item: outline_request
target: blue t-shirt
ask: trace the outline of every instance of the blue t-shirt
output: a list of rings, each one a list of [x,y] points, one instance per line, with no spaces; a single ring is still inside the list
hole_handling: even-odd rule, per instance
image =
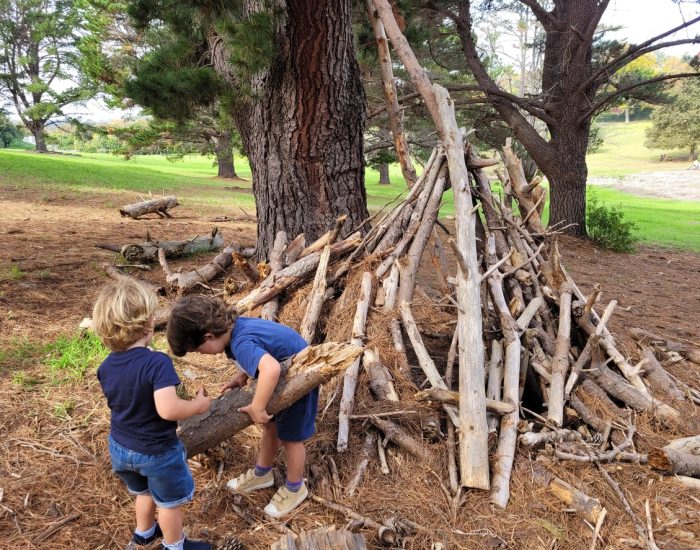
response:
[[[233,328],[229,347],[225,350],[228,357],[237,361],[242,369],[251,377],[257,378],[257,371],[260,360],[265,354],[269,354],[279,362],[283,361],[304,349],[309,345],[294,329],[275,322],[262,319],[247,317],[239,317],[236,321]]]
[[[97,370],[97,376],[111,411],[111,435],[116,442],[127,448],[143,454],[158,455],[172,448],[177,442],[177,422],[165,420],[158,415],[153,395],[154,391],[170,386],[179,385],[180,381],[170,358],[166,354],[143,347],[137,347],[124,351],[110,353]]]

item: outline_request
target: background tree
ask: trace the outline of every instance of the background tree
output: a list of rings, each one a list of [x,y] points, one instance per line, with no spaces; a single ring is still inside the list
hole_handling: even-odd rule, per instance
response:
[[[700,142],[700,79],[688,79],[683,81],[673,101],[654,110],[651,118],[652,126],[646,130],[647,138],[645,144],[648,148],[680,149],[689,149],[689,160],[694,162],[698,157],[698,146]]]
[[[13,142],[22,138],[22,135],[18,128],[11,121],[4,111],[0,110],[0,147],[5,148],[10,147]]]
[[[0,0],[0,88],[8,93],[21,120],[34,137],[37,151],[46,153],[45,130],[47,123],[64,116],[63,107],[83,101],[93,96],[94,92],[81,78],[79,69],[78,48],[84,28],[81,11],[77,6],[77,2],[45,0]]]
[[[486,12],[503,9],[504,5],[513,3],[494,0],[477,4],[469,1],[433,1],[428,4],[432,10],[451,21],[460,40],[466,62],[488,102],[507,124],[550,182],[550,223],[577,235],[585,235],[585,211],[587,168],[585,159],[591,123],[594,116],[619,97],[631,97],[634,91],[664,80],[686,76],[696,76],[700,73],[668,74],[647,80],[626,84],[615,76],[621,69],[639,57],[667,46],[700,42],[700,37],[663,41],[672,33],[695,24],[700,18],[693,19],[638,45],[603,40],[597,33],[600,20],[608,5],[608,1],[592,0],[538,2],[534,0],[519,0],[519,4],[527,7],[542,27],[544,34],[543,69],[539,91],[522,97],[503,88],[491,75],[477,42],[477,17],[481,15],[477,8],[483,8]],[[532,117],[546,125],[547,135],[543,136],[531,121]]]

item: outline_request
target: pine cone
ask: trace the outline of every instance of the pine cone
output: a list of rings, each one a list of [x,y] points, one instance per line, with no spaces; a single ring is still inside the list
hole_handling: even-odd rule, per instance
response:
[[[220,550],[244,550],[244,546],[242,542],[236,536],[227,534],[222,541],[218,548]]]

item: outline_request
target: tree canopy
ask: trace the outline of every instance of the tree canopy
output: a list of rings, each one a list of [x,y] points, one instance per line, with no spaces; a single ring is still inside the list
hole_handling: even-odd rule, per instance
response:
[[[38,151],[46,152],[44,129],[47,123],[63,116],[65,107],[93,97],[95,92],[82,77],[79,67],[79,49],[81,37],[85,30],[83,16],[77,2],[60,0],[0,0],[0,88],[8,93],[20,118],[28,130],[34,135]]]

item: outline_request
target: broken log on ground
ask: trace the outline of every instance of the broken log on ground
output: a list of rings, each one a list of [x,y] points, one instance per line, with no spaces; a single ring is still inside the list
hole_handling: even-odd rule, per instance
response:
[[[120,213],[122,217],[130,217],[136,220],[145,215],[154,213],[161,217],[171,218],[172,217],[168,211],[174,208],[180,204],[175,196],[166,196],[161,198],[148,200],[126,205],[120,208]]]
[[[152,240],[148,238],[143,243],[125,245],[97,244],[98,247],[120,252],[127,261],[132,263],[143,262],[158,262],[158,249],[164,249],[166,259],[174,259],[201,253],[207,253],[221,250],[224,246],[224,236],[218,228],[214,228],[209,236],[197,236],[183,240]]]

